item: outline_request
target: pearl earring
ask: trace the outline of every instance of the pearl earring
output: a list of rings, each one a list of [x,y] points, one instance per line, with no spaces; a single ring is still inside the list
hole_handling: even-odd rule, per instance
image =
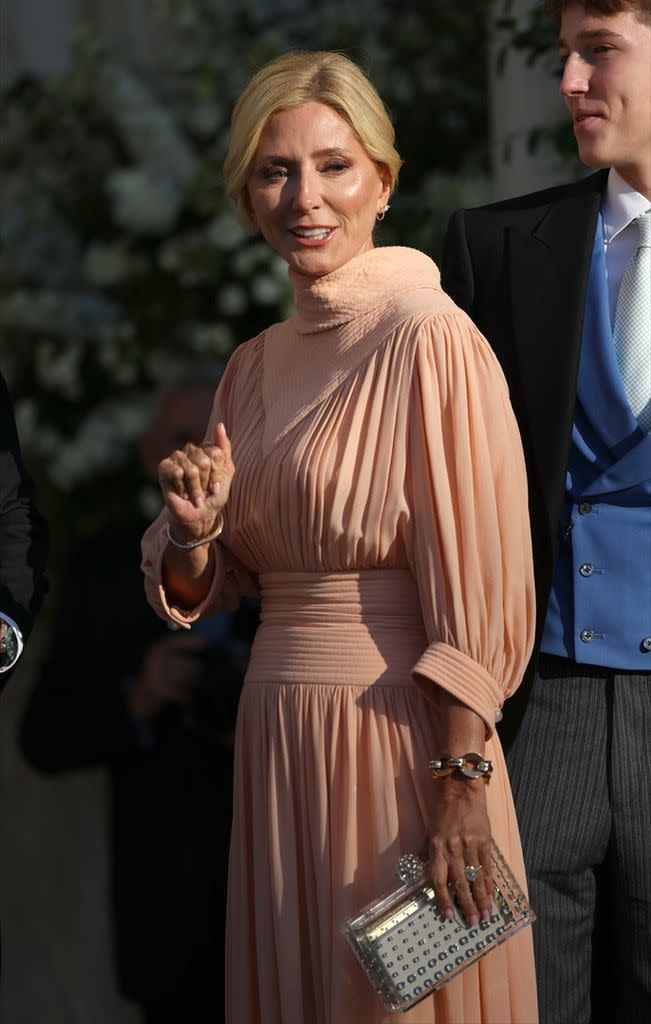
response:
[[[390,204],[386,204],[380,212],[376,216],[376,220],[379,222],[383,221],[387,212],[390,208]]]

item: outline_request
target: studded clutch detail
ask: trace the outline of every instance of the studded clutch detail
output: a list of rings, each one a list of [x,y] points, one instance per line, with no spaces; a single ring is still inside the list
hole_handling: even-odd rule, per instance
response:
[[[496,895],[490,919],[473,926],[467,924],[456,905],[454,919],[448,920],[438,913],[435,893],[422,861],[412,853],[397,860],[396,872],[403,885],[374,901],[344,923],[344,931],[356,955],[387,1010],[404,1012],[443,986],[460,972],[535,920],[536,916],[494,841],[492,847],[492,864]]]

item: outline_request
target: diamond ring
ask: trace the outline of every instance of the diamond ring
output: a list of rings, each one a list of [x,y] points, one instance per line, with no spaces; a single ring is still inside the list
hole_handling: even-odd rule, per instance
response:
[[[464,874],[467,880],[471,883],[475,882],[479,875],[482,870],[482,866],[475,867],[474,865],[466,865],[464,868]]]

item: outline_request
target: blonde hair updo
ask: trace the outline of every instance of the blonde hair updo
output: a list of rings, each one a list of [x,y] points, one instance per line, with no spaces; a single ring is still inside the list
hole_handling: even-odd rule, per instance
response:
[[[281,56],[259,70],[253,77],[235,104],[232,115],[229,148],[224,164],[227,192],[236,205],[244,223],[251,231],[256,228],[249,205],[247,187],[252,164],[263,130],[272,116],[281,110],[297,107],[309,102],[319,102],[329,106],[348,122],[371,160],[389,175],[391,192],[395,187],[402,161],[395,147],[395,132],[387,109],[372,83],[354,62],[338,53],[326,51],[297,51]]]

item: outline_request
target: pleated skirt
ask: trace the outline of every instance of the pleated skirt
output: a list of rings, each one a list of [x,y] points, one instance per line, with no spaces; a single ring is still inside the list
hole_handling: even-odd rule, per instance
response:
[[[389,1024],[535,1024],[537,1017],[531,929],[527,929],[405,1014],[387,1014],[341,931],[343,921],[371,900],[396,886],[395,861],[405,852],[423,853],[426,827],[437,792],[426,765],[439,750],[435,699],[430,700],[415,686],[410,672],[426,647],[415,582],[408,571],[375,570],[356,573],[273,573],[262,576],[262,617],[240,703],[236,736],[234,810],[229,872],[226,979],[226,1024]],[[495,767],[487,792],[492,833],[518,878],[524,883],[524,868],[511,794],[499,741],[493,738],[486,747]]]

